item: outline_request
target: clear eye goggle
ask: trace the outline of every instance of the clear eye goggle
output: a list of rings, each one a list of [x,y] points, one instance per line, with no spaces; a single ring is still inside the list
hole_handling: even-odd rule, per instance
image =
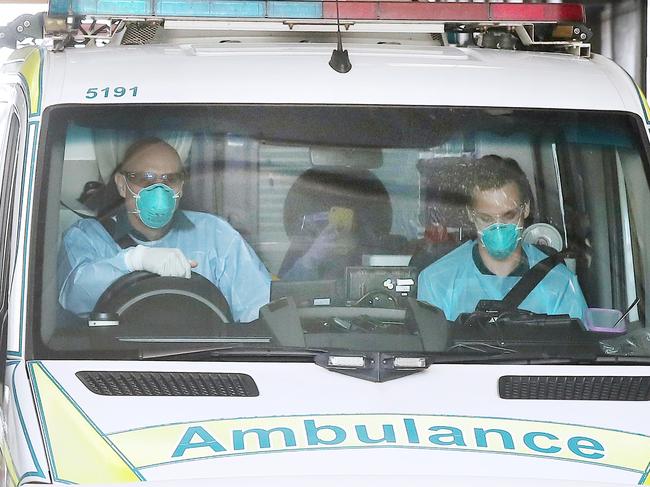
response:
[[[186,175],[183,171],[178,172],[161,174],[151,171],[133,172],[135,171],[121,171],[120,173],[125,176],[127,182],[131,183],[140,187],[147,187],[157,183],[162,183],[171,186],[179,186],[186,179]]]
[[[498,215],[492,215],[475,211],[477,210],[470,210],[470,215],[479,228],[484,228],[493,224],[498,223],[506,224],[519,222],[525,210],[525,205],[521,205],[506,211]]]

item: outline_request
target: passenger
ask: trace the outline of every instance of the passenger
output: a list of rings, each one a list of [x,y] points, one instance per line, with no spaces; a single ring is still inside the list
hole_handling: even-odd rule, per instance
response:
[[[103,292],[117,279],[131,272],[145,270],[162,276],[190,278],[192,269],[207,278],[223,293],[231,308],[235,321],[252,321],[258,317],[259,308],[269,301],[270,275],[254,252],[239,234],[227,222],[211,214],[177,210],[182,193],[185,175],[179,155],[173,147],[160,139],[146,139],[133,144],[116,170],[113,180],[124,203],[115,215],[103,222],[90,218],[81,219],[65,232],[59,256],[59,302],[66,309],[78,314],[91,312]]]
[[[395,245],[389,238],[392,221],[392,208],[388,192],[382,182],[370,170],[339,170],[312,168],[301,175],[287,194],[284,211],[285,227],[291,244],[278,273],[282,279],[290,281],[305,281],[323,279],[343,279],[346,267],[361,265],[363,253],[373,253],[375,249],[389,249]]]
[[[287,270],[286,266],[280,270],[280,275],[284,280],[293,281],[305,281],[341,277],[346,266],[351,265],[359,265],[361,259],[357,232],[352,231],[353,217],[353,211],[347,208],[343,209],[351,215],[346,223],[342,224],[330,222],[319,232],[311,238],[307,235],[302,239],[295,237],[291,251],[302,253],[301,257],[297,258],[290,254],[290,258],[295,258],[293,265]],[[299,247],[308,248],[304,253],[300,252]]]
[[[479,236],[478,240],[467,242],[429,266],[420,273],[418,283],[418,298],[442,309],[449,320],[456,320],[459,314],[474,311],[480,300],[502,300],[529,268],[549,256],[535,246],[521,242],[524,221],[530,215],[531,193],[526,176],[514,160],[492,155],[477,160],[470,193],[468,212]],[[556,265],[523,301],[518,307],[535,313],[552,315],[565,314],[581,319],[587,306],[576,276],[564,265]]]

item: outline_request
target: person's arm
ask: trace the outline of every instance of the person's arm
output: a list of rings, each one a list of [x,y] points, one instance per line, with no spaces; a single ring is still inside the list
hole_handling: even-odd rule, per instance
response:
[[[223,256],[224,261],[223,272],[217,278],[217,285],[224,295],[230,305],[233,318],[236,322],[249,322],[259,318],[259,308],[268,303],[270,298],[270,288],[271,276],[255,253],[239,234],[235,234],[225,249]]]
[[[288,281],[302,281],[319,280],[320,276],[319,268],[322,263],[332,258],[336,255],[336,250],[338,234],[335,225],[330,225],[325,228],[311,244],[306,252],[296,260],[289,270],[281,274],[281,278]]]
[[[285,273],[281,276],[283,280],[290,281],[309,281],[316,280],[319,278],[318,265],[312,265],[311,267],[307,267],[301,258],[298,258],[295,262],[291,268]]]
[[[418,278],[417,299],[428,303],[442,310],[447,318],[449,320],[450,306],[449,299],[445,299],[444,294],[441,294],[436,282],[440,277],[439,275],[436,277],[434,272],[428,268],[429,270],[422,271],[419,275]]]
[[[58,272],[60,283],[59,302],[66,309],[77,314],[88,313],[93,309],[98,299],[108,286],[117,279],[130,272],[125,259],[126,250],[121,249],[111,240],[104,239],[100,233],[92,228],[85,230],[78,226],[73,226],[64,235],[59,255]]]
[[[103,292],[115,281],[126,274],[136,271],[147,271],[166,277],[191,277],[191,268],[197,265],[185,257],[181,250],[174,248],[157,248],[140,245],[121,250],[108,234],[98,227],[96,222],[88,222],[83,227],[75,226],[65,233],[59,256],[59,302],[66,309],[78,314],[91,312]]]

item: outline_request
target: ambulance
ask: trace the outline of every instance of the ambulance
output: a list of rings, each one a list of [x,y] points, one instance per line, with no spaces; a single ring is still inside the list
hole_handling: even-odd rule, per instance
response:
[[[21,16],[0,31],[0,41],[17,49],[2,67],[0,94],[0,302],[2,362],[1,449],[3,484],[21,486],[149,482],[155,485],[309,486],[470,485],[650,485],[650,252],[650,113],[641,90],[621,67],[591,51],[584,7],[577,4],[452,3],[382,0],[50,0],[48,13]]]

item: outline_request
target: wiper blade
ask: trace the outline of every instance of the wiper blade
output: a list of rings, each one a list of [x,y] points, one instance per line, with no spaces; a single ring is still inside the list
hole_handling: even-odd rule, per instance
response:
[[[324,353],[329,353],[325,350],[283,347],[281,348],[257,347],[237,345],[223,345],[221,346],[210,346],[186,348],[161,348],[155,349],[147,348],[140,350],[139,357],[142,360],[194,360],[222,358],[222,357],[241,358],[253,357],[258,358],[284,358],[294,360],[313,360],[315,356]]]
[[[564,365],[582,363],[573,358],[563,357],[544,357],[524,355],[516,353],[505,353],[507,354],[484,355],[457,355],[441,356],[430,359],[431,364],[507,364],[518,365],[551,364]]]
[[[568,356],[543,356],[526,353],[514,352],[516,353],[458,355],[454,354],[443,355],[439,354],[428,358],[429,364],[493,364],[522,365],[607,365],[611,364],[632,365],[646,365],[650,364],[650,357],[610,356],[587,354]]]
[[[611,364],[634,365],[646,365],[650,364],[650,357],[640,356],[611,356],[600,356],[596,358],[596,362],[600,364]]]

